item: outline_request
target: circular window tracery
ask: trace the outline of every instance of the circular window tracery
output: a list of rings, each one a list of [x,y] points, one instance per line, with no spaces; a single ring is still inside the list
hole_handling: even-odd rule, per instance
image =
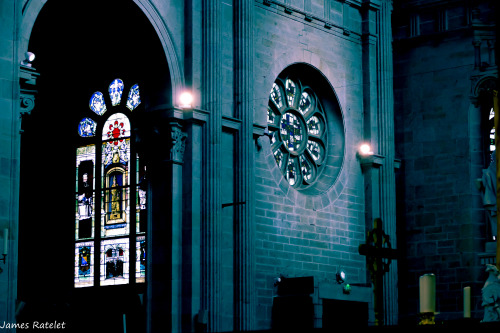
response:
[[[322,171],[327,153],[328,133],[326,129],[326,115],[321,103],[313,89],[298,79],[292,78],[281,79],[277,78],[270,92],[268,107],[268,128],[270,135],[272,152],[278,167],[291,186],[298,189],[304,189],[315,183]]]

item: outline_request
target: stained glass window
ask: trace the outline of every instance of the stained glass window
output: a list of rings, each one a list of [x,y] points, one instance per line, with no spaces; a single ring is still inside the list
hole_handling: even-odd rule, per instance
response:
[[[135,265],[136,275],[136,281],[139,282],[145,282],[146,259],[146,247],[145,236],[138,236],[136,242],[136,261]]]
[[[491,153],[496,150],[495,141],[495,132],[494,119],[495,113],[493,108],[491,108],[488,118],[489,121],[488,121],[490,129],[489,138],[489,152]]]
[[[75,259],[74,286],[78,288],[98,285],[103,286],[145,282],[146,262],[146,239],[145,234],[147,189],[145,185],[146,167],[140,159],[138,153],[132,153],[134,140],[131,130],[131,111],[137,109],[140,103],[139,87],[136,83],[130,88],[126,105],[121,107],[122,92],[125,86],[122,80],[114,79],[109,86],[109,98],[113,108],[107,109],[103,93],[97,92],[92,95],[90,101],[90,110],[101,117],[108,110],[109,116],[94,120],[87,117],[83,118],[78,125],[79,134],[86,142],[76,148],[75,221]],[[96,137],[97,128],[102,128],[102,136]]]
[[[289,77],[276,79],[270,92],[267,113],[267,119],[271,142],[271,148],[276,162],[283,175],[292,187],[299,189],[307,188],[315,182],[323,167],[326,154],[327,141],[326,120],[326,114],[318,97],[312,88],[303,83],[300,79]]]
[[[278,108],[282,108],[283,106],[282,99],[282,95],[280,87],[275,83],[273,86],[273,87],[270,94],[270,98],[275,104]]]
[[[100,116],[104,114],[107,111],[106,106],[104,99],[104,95],[100,92],[95,92],[91,97],[89,105],[90,109]]]
[[[81,120],[79,125],[78,128],[78,132],[81,137],[88,137],[95,136],[96,126],[96,122],[94,121],[90,118],[86,117]]]
[[[141,102],[140,97],[139,86],[136,84],[130,88],[130,89],[127,101],[127,108],[129,108],[132,112]]]
[[[119,105],[121,101],[123,91],[124,87],[123,81],[120,79],[115,79],[109,86],[108,90],[112,105],[113,106]]]
[[[75,266],[74,281],[75,287],[82,287],[93,286],[94,282],[94,242],[82,242],[76,244],[75,249]]]
[[[119,239],[109,239],[101,241],[100,282],[101,286],[109,285],[128,284],[129,282],[130,269],[129,264],[129,244],[130,240],[127,238],[121,238]]]

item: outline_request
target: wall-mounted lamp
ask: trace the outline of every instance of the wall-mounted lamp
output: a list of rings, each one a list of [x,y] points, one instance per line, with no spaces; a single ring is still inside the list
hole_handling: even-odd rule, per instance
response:
[[[359,151],[358,151],[360,155],[364,156],[368,155],[372,155],[374,154],[370,145],[366,143],[364,143],[359,146]]]
[[[8,239],[9,229],[7,228],[5,228],[3,233],[4,243],[2,258],[0,258],[0,261],[3,261],[4,264],[6,264],[6,257],[8,253]],[[0,268],[0,273],[4,271],[2,270],[4,269]]]
[[[188,109],[192,107],[193,99],[193,95],[189,92],[186,91],[186,92],[181,93],[180,97],[179,95],[180,107],[180,108],[187,109]]]
[[[350,294],[351,290],[351,287],[349,283],[345,283],[346,280],[346,273],[343,269],[339,269],[336,274],[336,281],[338,284],[342,284],[344,283],[342,290],[344,294]]]
[[[336,281],[339,285],[340,284],[344,283],[346,278],[346,274],[344,270],[342,269],[336,273]]]
[[[25,55],[25,59],[21,61],[21,65],[28,67],[32,67],[32,64],[30,64],[34,61],[35,57],[35,54],[31,52],[26,52]]]

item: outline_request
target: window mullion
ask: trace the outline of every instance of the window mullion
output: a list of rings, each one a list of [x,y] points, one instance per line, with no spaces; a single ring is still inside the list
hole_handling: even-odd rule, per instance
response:
[[[99,286],[100,284],[101,268],[100,264],[101,252],[101,226],[103,222],[101,221],[102,213],[101,215],[102,207],[102,193],[103,189],[102,178],[102,141],[100,140],[101,136],[98,136],[99,140],[96,140],[96,186],[95,221],[94,244],[94,265],[95,269],[94,280],[94,286]]]
[[[137,160],[135,145],[135,137],[132,131],[130,138],[130,167],[129,180],[130,192],[129,203],[130,210],[129,245],[129,278],[131,284],[135,284],[136,280],[136,256],[137,258],[136,250],[136,234],[137,222],[136,217],[137,213],[136,209],[137,193],[136,194],[138,181],[137,178]]]

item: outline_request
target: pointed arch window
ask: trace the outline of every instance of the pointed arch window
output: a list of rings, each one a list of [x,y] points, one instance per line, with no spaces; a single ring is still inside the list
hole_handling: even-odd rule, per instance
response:
[[[145,168],[134,147],[134,139],[131,127],[133,112],[141,103],[139,86],[135,84],[131,86],[127,95],[123,95],[123,91],[126,87],[122,79],[114,79],[108,87],[108,104],[104,93],[97,91],[90,98],[88,115],[81,120],[77,127],[78,134],[81,138],[80,143],[76,148],[75,221],[75,243],[74,288],[140,283],[145,282],[146,255],[145,251],[146,231],[146,198],[147,190],[144,184]],[[121,103],[126,96],[126,103]]]

